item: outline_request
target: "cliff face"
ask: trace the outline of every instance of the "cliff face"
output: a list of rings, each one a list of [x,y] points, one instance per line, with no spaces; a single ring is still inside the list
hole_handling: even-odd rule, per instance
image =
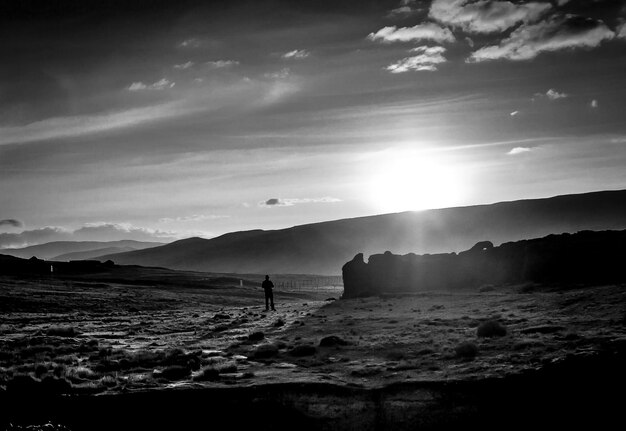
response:
[[[482,241],[467,251],[461,253],[416,255],[412,253],[405,255],[395,255],[389,252],[370,256],[368,264],[364,262],[363,254],[357,254],[354,259],[343,266],[344,298],[368,296],[384,293],[473,288],[486,284],[498,284],[532,282],[544,283],[613,283],[626,281],[626,231],[607,231],[599,232],[584,231],[574,234],[550,235],[542,238],[505,243],[495,248],[489,241]]]

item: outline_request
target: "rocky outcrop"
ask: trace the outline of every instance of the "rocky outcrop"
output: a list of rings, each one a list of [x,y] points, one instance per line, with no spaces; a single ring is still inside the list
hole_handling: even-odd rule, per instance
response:
[[[550,235],[542,238],[505,243],[497,247],[488,241],[481,241],[469,250],[460,253],[417,255],[412,253],[405,255],[395,255],[388,251],[383,254],[372,255],[366,264],[362,254],[356,255],[354,259],[343,266],[344,298],[368,296],[377,294],[434,290],[474,288],[487,284],[498,284],[532,282],[543,283],[613,283],[626,281],[626,231],[605,231],[599,232],[583,231],[575,234]]]

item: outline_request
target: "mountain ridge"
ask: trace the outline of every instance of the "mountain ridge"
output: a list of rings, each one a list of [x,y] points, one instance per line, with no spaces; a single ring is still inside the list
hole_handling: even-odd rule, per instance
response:
[[[40,259],[51,260],[62,256],[66,254],[88,252],[94,250],[108,248],[130,248],[134,250],[142,249],[164,245],[164,243],[129,240],[118,240],[116,241],[55,241],[19,248],[8,248],[0,249],[0,254],[9,255],[22,258],[29,258],[34,256]],[[80,256],[76,256],[75,259],[80,259]]]
[[[366,216],[301,225],[275,230],[260,230],[232,232],[210,239],[198,239],[190,243],[183,240],[150,249],[102,256],[98,259],[111,259],[117,263],[167,267],[173,269],[239,273],[299,273],[339,275],[342,265],[360,251],[366,255],[386,251],[403,254],[411,252],[423,254],[466,250],[478,241],[489,240],[497,244],[510,241],[539,237],[555,233],[572,233],[582,230],[626,229],[626,190],[613,190],[479,205]]]

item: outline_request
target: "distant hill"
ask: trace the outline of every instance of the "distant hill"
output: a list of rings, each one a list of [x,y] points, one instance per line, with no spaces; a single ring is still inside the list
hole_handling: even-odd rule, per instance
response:
[[[413,252],[422,254],[467,250],[478,241],[487,240],[498,243],[545,236],[549,234],[590,230],[626,229],[626,190],[560,196],[549,198],[504,202],[492,204],[380,215],[302,225],[285,229],[269,231],[258,230],[230,233],[212,239],[190,238],[154,248],[104,256],[99,259],[111,259],[117,263],[214,272],[245,273],[283,273],[340,274],[342,265],[360,252],[368,255],[388,250],[398,254]]]
[[[120,240],[107,242],[97,241],[58,241],[21,248],[9,249],[0,249],[0,254],[9,255],[24,258],[29,258],[34,256],[40,259],[51,260],[74,260],[85,259],[98,256],[103,254],[116,253],[124,251],[139,250],[164,245],[163,243],[155,242],[143,242],[131,240]],[[95,250],[102,250],[93,256],[82,255],[76,254],[75,256],[67,258],[66,255],[70,254],[91,252]]]
[[[73,252],[64,254],[52,258],[49,260],[56,261],[63,261],[65,262],[73,260],[87,260],[97,258],[100,256],[111,254],[122,253],[139,249],[140,248],[126,247],[107,247],[93,250]]]

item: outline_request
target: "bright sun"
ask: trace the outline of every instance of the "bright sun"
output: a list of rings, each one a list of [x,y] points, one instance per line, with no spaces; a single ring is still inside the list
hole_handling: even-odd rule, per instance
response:
[[[383,154],[376,163],[370,176],[371,180],[370,190],[372,202],[383,211],[390,212],[436,208],[458,205],[464,193],[464,187],[459,170],[441,162],[436,157],[407,152],[395,152],[391,154]]]

